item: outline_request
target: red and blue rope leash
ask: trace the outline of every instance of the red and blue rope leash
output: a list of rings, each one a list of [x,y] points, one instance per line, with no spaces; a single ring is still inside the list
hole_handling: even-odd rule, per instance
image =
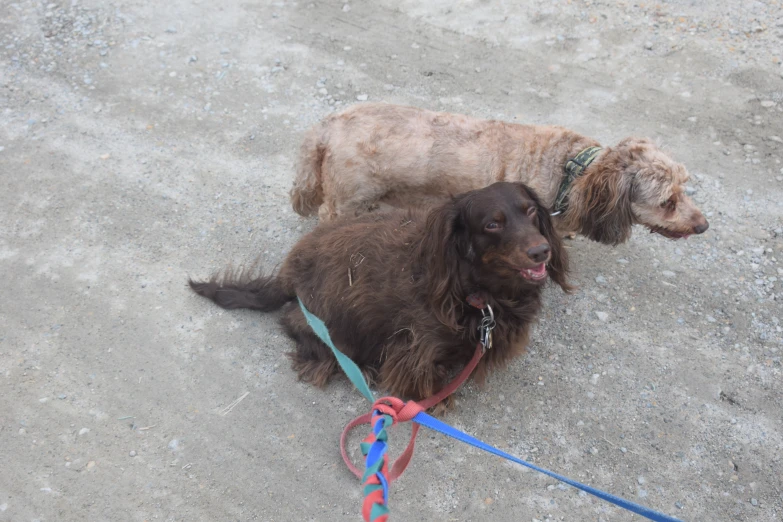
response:
[[[361,478],[364,488],[363,518],[367,522],[387,522],[389,515],[388,500],[389,484],[400,476],[411,459],[419,426],[424,426],[477,448],[539,472],[629,511],[640,515],[654,522],[684,522],[678,519],[555,473],[508,454],[454,428],[425,413],[426,409],[436,404],[452,393],[472,372],[484,352],[480,342],[473,358],[457,378],[435,396],[419,403],[388,397],[375,400],[361,372],[354,362],[335,347],[323,322],[307,310],[300,299],[299,304],[309,324],[318,337],[332,350],[342,369],[356,387],[373,405],[371,413],[356,418],[348,424],[342,434],[340,442],[343,458],[351,471]],[[407,448],[389,469],[388,444],[387,429],[399,422],[413,421],[411,439]],[[365,470],[363,474],[350,462],[345,447],[348,432],[355,426],[371,423],[372,431],[361,444],[361,451],[365,458]]]

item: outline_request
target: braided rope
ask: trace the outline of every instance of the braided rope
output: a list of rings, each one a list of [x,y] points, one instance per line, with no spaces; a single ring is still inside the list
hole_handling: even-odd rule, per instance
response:
[[[366,469],[362,478],[364,498],[362,512],[365,522],[387,522],[389,514],[388,501],[388,488],[390,480],[388,463],[387,444],[388,437],[386,429],[394,424],[395,420],[392,415],[385,414],[378,410],[374,410],[371,422],[374,430],[361,442],[361,451],[365,458]]]

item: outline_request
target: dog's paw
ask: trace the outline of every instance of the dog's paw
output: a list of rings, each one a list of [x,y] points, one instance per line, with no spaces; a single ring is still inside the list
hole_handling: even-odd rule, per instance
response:
[[[427,413],[435,417],[440,417],[444,416],[447,412],[453,409],[456,403],[456,400],[453,395],[447,397],[439,403],[432,407],[427,410]]]

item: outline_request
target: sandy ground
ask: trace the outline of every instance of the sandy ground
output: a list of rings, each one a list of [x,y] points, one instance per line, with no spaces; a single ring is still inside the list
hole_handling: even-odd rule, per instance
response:
[[[0,1],[0,485],[0,521],[73,521],[360,520],[361,488],[340,462],[336,441],[343,424],[367,406],[343,378],[321,391],[297,382],[283,353],[292,348],[272,315],[223,311],[187,291],[185,278],[260,255],[270,270],[313,223],[292,213],[287,198],[297,146],[304,129],[336,108],[360,101],[389,101],[514,121],[564,124],[609,144],[631,134],[655,137],[692,171],[694,196],[712,222],[708,234],[675,243],[637,229],[632,241],[615,249],[580,240],[570,242],[577,293],[571,297],[551,290],[529,354],[492,378],[485,389],[464,388],[446,421],[525,459],[687,520],[777,521],[783,517],[783,378],[781,374],[783,302],[783,14],[780,2],[743,1],[638,3],[606,1],[251,2],[247,1]],[[391,491],[393,521],[619,521],[639,518],[543,477],[426,431],[410,469]],[[404,427],[391,435],[397,448],[406,437]]]

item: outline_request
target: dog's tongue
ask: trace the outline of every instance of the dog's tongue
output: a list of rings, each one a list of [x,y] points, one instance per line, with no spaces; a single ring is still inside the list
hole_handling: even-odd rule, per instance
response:
[[[539,280],[545,278],[547,275],[546,267],[545,263],[541,263],[530,269],[524,269],[520,272],[525,278],[535,280]]]
[[[545,263],[542,263],[531,269],[530,270],[532,274],[537,275],[542,275],[546,272],[546,268]]]

